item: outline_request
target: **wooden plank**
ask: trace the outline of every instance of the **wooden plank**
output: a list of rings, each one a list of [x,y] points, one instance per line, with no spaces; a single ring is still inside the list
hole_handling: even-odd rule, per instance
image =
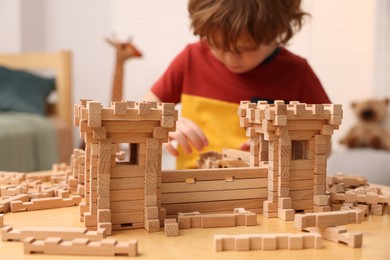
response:
[[[143,200],[144,198],[144,189],[136,189],[132,190],[114,190],[110,191],[110,198],[111,202],[117,201],[136,200]]]
[[[263,205],[263,201],[267,199],[265,196],[264,198],[256,199],[228,200],[224,201],[195,202],[189,203],[165,204],[161,206],[165,208],[168,215],[175,215],[180,212],[192,212],[196,211],[204,213],[208,213],[212,212],[215,213],[230,212],[236,208],[242,207],[251,212],[256,211],[256,213],[261,213],[258,211],[262,211]]]
[[[144,220],[144,216],[143,212],[131,212],[127,213],[112,213],[111,218],[111,222],[113,225],[120,224],[136,223],[145,221]]]
[[[291,170],[289,171],[290,175],[289,179],[291,180],[289,181],[302,180],[309,180],[309,179],[313,180],[314,172],[312,169],[308,169],[306,170]]]
[[[143,177],[138,177],[136,178],[115,178],[110,180],[110,190],[117,190],[136,189],[142,189],[144,186],[144,182],[145,182]]]
[[[87,228],[73,228],[51,227],[24,227],[20,230],[15,230],[10,226],[6,226],[8,227],[2,230],[2,241],[22,241],[28,237],[34,237],[37,239],[44,239],[48,237],[60,237],[66,240],[70,240],[76,238],[87,238],[93,241],[98,241],[106,237],[105,230],[103,229],[99,229],[96,231],[88,231]]]
[[[201,192],[183,193],[178,193],[164,194],[161,200],[162,204],[179,203],[193,202],[216,201],[227,200],[244,199],[259,198],[257,199],[263,198],[267,196],[267,188],[261,189],[234,190],[212,191]]]
[[[148,138],[152,138],[152,133],[110,133],[110,137],[113,143],[135,143],[144,144],[146,139]]]
[[[130,134],[141,132],[153,132],[154,128],[160,126],[160,122],[158,121],[148,121],[134,122],[106,121],[102,121],[102,126],[106,128],[107,132],[111,134],[114,133],[132,133]]]
[[[289,117],[287,125],[289,130],[291,131],[295,131],[297,130],[302,131],[302,130],[306,131],[315,130],[320,131],[322,128],[322,126],[327,124],[327,120],[317,120],[313,121],[309,120],[290,120],[290,118]]]
[[[314,173],[314,160],[291,160],[290,163],[290,168],[292,171],[305,170],[313,170]]]
[[[185,183],[163,183],[161,186],[161,193],[163,194],[181,192],[207,191],[229,190],[244,189],[267,188],[267,178],[261,179],[240,179],[226,182],[225,180],[219,181],[201,181],[190,184]]]
[[[289,131],[288,134],[291,140],[308,140],[314,138],[314,136],[318,134],[318,131],[316,130],[312,130],[308,131]]]
[[[131,240],[128,242],[119,242],[113,239],[104,239],[100,241],[91,241],[87,238],[77,238],[70,241],[64,240],[59,237],[50,237],[43,240],[38,240],[33,237],[29,237],[24,242],[24,252],[27,254],[37,254],[60,255],[74,255],[107,256],[137,256],[138,252],[138,240]]]
[[[312,189],[310,190],[303,190],[291,191],[290,190],[289,195],[292,199],[293,200],[313,200],[314,193]]]
[[[307,180],[290,180],[289,183],[289,187],[290,191],[302,190],[306,190],[309,189],[313,190],[314,186],[314,181],[313,179],[309,180],[311,179]]]
[[[221,169],[217,168],[213,169],[180,170],[162,171],[162,183],[171,182],[181,182],[187,179],[192,178],[199,181],[204,180],[223,180],[227,177],[234,177],[234,179],[241,179],[264,178],[268,177],[267,176],[268,169],[265,165],[264,167],[256,167],[250,168],[246,167],[238,168],[227,168]]]
[[[135,212],[140,212],[144,211],[144,206],[145,208],[144,201],[145,200],[134,200],[130,201],[111,201],[110,204],[110,208],[112,212],[112,213],[116,213]]]
[[[313,201],[312,199],[310,200],[293,200],[292,203],[292,209],[297,210],[304,210],[313,209]]]
[[[111,179],[129,177],[143,177],[145,173],[145,167],[140,165],[135,165],[123,164],[117,163],[115,167],[111,167]]]

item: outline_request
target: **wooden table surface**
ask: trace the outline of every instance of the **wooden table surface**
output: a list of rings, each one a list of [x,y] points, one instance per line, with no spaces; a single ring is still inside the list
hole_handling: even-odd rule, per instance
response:
[[[268,219],[259,214],[257,226],[247,227],[217,228],[197,228],[181,230],[178,237],[165,237],[163,229],[156,233],[149,233],[142,229],[116,232],[108,238],[114,238],[120,241],[127,241],[134,238],[138,240],[139,259],[285,259],[325,259],[329,260],[336,259],[368,259],[373,260],[390,259],[390,220],[389,215],[368,217],[362,224],[352,224],[347,226],[348,231],[363,232],[363,248],[351,248],[346,245],[323,240],[323,248],[319,249],[254,251],[245,251],[237,252],[233,251],[215,252],[213,248],[213,234],[235,234],[290,233],[300,233],[295,228],[293,222],[287,222],[277,219]],[[4,218],[4,224],[13,226],[16,231],[26,226],[61,227],[83,227],[83,223],[79,222],[79,211],[78,207],[65,208],[17,213],[5,213]],[[24,255],[22,242],[0,242],[0,259],[44,259],[78,259],[82,258],[91,259],[123,259],[123,257],[91,257],[40,255],[42,254]]]

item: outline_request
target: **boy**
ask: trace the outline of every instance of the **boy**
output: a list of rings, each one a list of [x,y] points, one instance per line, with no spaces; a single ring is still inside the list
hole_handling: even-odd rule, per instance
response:
[[[291,53],[283,47],[301,27],[305,14],[300,8],[301,0],[189,0],[188,8],[194,33],[200,36],[200,42],[188,45],[173,61],[163,75],[154,85],[149,93],[145,96],[145,100],[182,103],[182,113],[177,125],[177,131],[169,135],[170,139],[179,142],[177,151],[171,143],[164,145],[165,149],[177,158],[176,163],[177,169],[194,168],[200,151],[216,151],[221,152],[221,148],[247,149],[245,131],[239,125],[237,110],[240,100],[250,100],[254,102],[261,100],[274,100],[297,101],[314,104],[319,103],[331,103],[318,79],[308,64],[306,60]]]

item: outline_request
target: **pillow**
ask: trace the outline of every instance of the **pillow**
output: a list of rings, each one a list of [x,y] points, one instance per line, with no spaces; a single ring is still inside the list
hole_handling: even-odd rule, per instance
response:
[[[49,95],[55,88],[55,80],[52,78],[46,78],[20,70],[14,70],[0,66],[0,111],[12,111],[32,113],[44,115],[46,114],[46,100]]]

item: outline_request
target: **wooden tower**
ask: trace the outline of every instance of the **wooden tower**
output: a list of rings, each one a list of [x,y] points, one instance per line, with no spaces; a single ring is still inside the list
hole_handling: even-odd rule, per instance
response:
[[[92,229],[105,227],[109,235],[114,230],[144,228],[149,231],[158,231],[160,226],[159,217],[161,206],[161,159],[162,143],[168,141],[168,131],[175,131],[175,123],[177,119],[177,112],[174,108],[174,104],[149,102],[113,102],[110,108],[103,108],[99,102],[82,100],[80,104],[75,106],[75,123],[80,129],[81,137],[86,141],[84,163],[85,203],[80,205],[81,215],[86,227]],[[128,152],[126,158],[118,159],[116,148],[119,144],[128,146]]]
[[[342,110],[341,105],[326,104],[310,105],[297,102],[286,104],[282,101],[275,101],[275,105],[260,101],[256,104],[242,101],[239,108],[240,124],[246,129],[246,133],[250,140],[250,166],[259,166],[268,165],[268,195],[263,207],[263,215],[270,217],[278,217],[285,220],[293,220],[295,211],[313,212],[330,211],[329,200],[326,192],[327,153],[330,143],[330,138],[333,133],[334,129],[338,129],[342,119]]]

